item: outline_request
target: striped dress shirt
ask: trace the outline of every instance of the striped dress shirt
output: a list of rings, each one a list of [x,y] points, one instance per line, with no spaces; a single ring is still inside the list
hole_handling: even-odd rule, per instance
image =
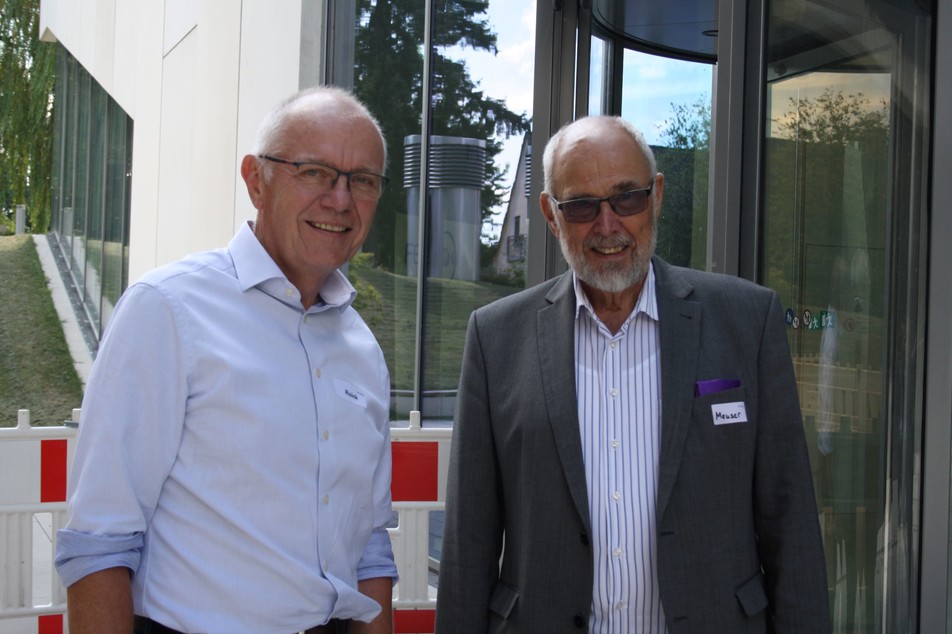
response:
[[[633,311],[615,335],[597,318],[577,278],[575,284],[577,302],[575,332],[576,382],[579,418],[593,536],[595,579],[590,631],[597,634],[666,633],[657,574],[657,484],[660,447],[660,359],[658,313],[653,265]]]

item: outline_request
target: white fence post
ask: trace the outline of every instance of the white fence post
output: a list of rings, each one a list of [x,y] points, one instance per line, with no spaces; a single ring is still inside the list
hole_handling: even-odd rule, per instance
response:
[[[393,479],[392,490],[395,509],[399,516],[398,527],[389,530],[400,577],[393,599],[395,628],[396,632],[432,632],[436,601],[436,587],[430,585],[430,571],[438,572],[438,562],[430,558],[430,513],[445,509],[446,477],[452,433],[450,428],[421,427],[419,412],[411,412],[408,428],[391,428],[393,464]]]
[[[75,447],[76,428],[66,426],[30,427],[30,410],[18,410],[17,426],[0,428],[0,534],[3,538],[0,548],[0,632],[65,632],[66,593],[53,567],[57,531],[66,523],[66,480]],[[73,410],[73,417],[78,420],[78,410]]]
[[[15,231],[16,235],[23,235],[26,231],[26,208],[24,204],[16,204],[15,221]]]

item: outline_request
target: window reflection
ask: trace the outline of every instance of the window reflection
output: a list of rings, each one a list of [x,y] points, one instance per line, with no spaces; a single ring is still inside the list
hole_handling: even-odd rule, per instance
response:
[[[813,459],[815,482],[827,553],[835,631],[866,631],[874,616],[871,590],[877,566],[878,536],[884,517],[880,497],[883,438],[883,380],[886,259],[886,228],[889,131],[884,106],[858,91],[859,83],[888,98],[890,75],[869,75],[813,73],[769,86],[772,119],[767,148],[767,211],[765,227],[766,283],[779,292],[787,312],[790,340],[798,378],[803,416]],[[837,131],[828,124],[841,121]]]
[[[88,344],[94,350],[115,303],[127,282],[128,260],[128,224],[130,197],[132,126],[131,119],[93,78],[63,47],[59,45],[57,54],[56,99],[54,111],[54,154],[52,174],[51,245],[63,254],[62,263],[76,282],[83,310],[77,312]]]
[[[373,228],[362,253],[349,267],[348,274],[358,291],[357,307],[382,346],[393,380],[392,416],[395,421],[408,420],[410,410],[419,409],[426,424],[451,424],[466,325],[472,309],[524,287],[527,225],[529,221],[528,176],[531,172],[531,140],[529,128],[532,83],[534,8],[529,0],[470,3],[437,3],[433,8],[428,78],[424,78],[425,5],[417,0],[369,1],[357,2],[354,91],[379,119],[388,140],[390,184],[381,198]],[[422,156],[424,81],[429,87],[427,157]],[[421,194],[420,170],[426,164],[426,195]],[[499,74],[500,64],[506,64],[512,72]]]
[[[921,325],[917,316],[919,275],[917,230],[921,182],[917,176],[924,146],[919,121],[928,101],[928,72],[916,62],[928,58],[927,18],[916,1],[868,2],[858,14],[853,7],[801,0],[772,0],[769,4],[767,46],[768,53],[764,161],[762,278],[777,291],[787,312],[788,335],[796,372],[826,553],[833,633],[915,631],[918,492],[920,474],[916,455],[918,363],[914,341]]]
[[[706,269],[711,111],[711,93],[713,70],[711,64],[666,58],[626,49],[623,56],[623,79],[621,116],[633,123],[642,131],[655,153],[659,171],[665,173],[665,191],[658,231],[657,254],[670,263],[701,269]]]

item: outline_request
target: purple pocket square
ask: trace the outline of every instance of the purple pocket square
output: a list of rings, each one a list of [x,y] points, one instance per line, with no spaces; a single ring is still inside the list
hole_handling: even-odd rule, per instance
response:
[[[732,379],[714,379],[695,382],[695,396],[702,396],[736,388],[741,386],[740,380]]]

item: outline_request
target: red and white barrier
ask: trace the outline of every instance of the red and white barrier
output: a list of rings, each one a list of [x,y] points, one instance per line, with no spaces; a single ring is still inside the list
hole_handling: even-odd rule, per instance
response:
[[[16,428],[0,428],[0,633],[5,634],[63,634],[69,631],[64,617],[66,610],[66,593],[52,565],[56,533],[66,522],[66,481],[75,448],[76,429],[72,427],[29,427],[29,411],[21,410]],[[400,580],[394,591],[394,621],[396,634],[428,634],[434,631],[436,589],[428,583],[431,570],[438,570],[438,562],[431,560],[429,553],[430,513],[444,509],[446,476],[452,430],[447,428],[420,428],[418,413],[414,412],[409,427],[391,429],[393,463],[392,496],[399,518],[397,527],[390,530]],[[73,420],[79,421],[79,410],[73,410]]]
[[[62,634],[65,630],[66,594],[52,565],[55,548],[56,532],[66,521],[66,480],[75,447],[76,429],[68,426],[46,427],[30,427],[28,410],[19,410],[17,428],[0,428],[0,630],[5,634]],[[78,420],[78,410],[73,410],[73,420]]]
[[[391,490],[395,509],[399,513],[398,527],[390,530],[400,580],[395,589],[394,602],[394,625],[396,634],[428,634],[434,632],[436,589],[428,583],[431,569],[438,571],[438,562],[431,561],[429,554],[430,525],[429,516],[432,511],[441,511],[445,508],[446,479],[452,430],[448,428],[420,428],[419,412],[411,412],[410,427],[391,429],[393,469]]]

